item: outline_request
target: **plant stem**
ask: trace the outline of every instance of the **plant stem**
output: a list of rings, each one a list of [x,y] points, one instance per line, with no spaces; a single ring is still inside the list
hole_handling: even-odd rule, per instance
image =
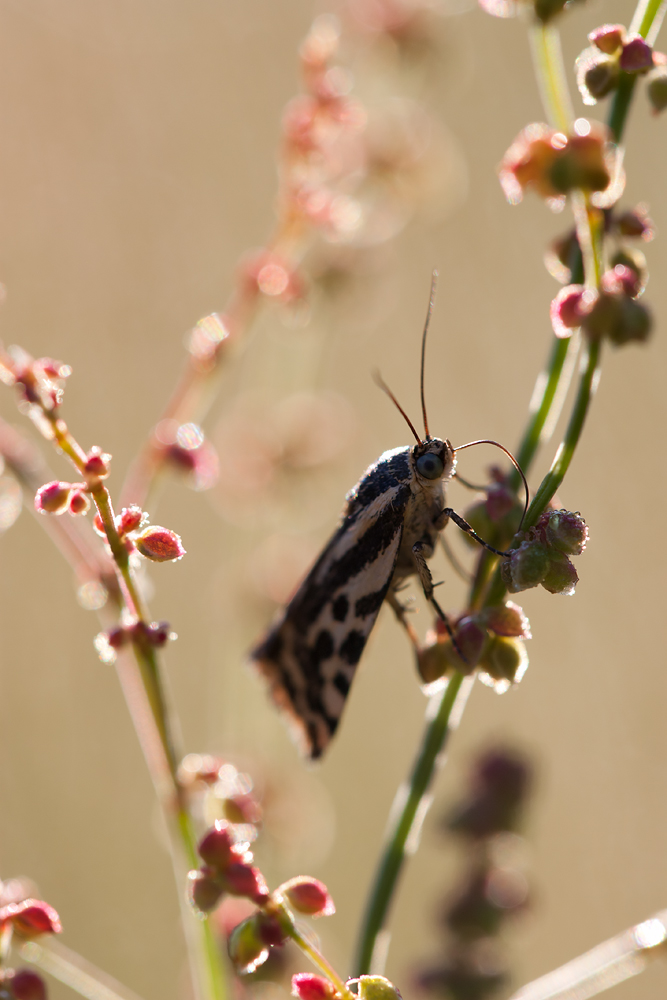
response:
[[[531,49],[539,88],[545,111],[551,125],[565,133],[569,131],[574,116],[564,66],[558,28],[537,21],[531,28],[530,33]]]
[[[317,948],[314,947],[300,932],[296,926],[292,923],[289,930],[289,934],[292,939],[297,945],[310,959],[313,963],[334,986],[339,994],[346,1000],[356,1000],[355,996],[335,970]]]
[[[356,976],[379,970],[375,967],[374,958],[378,938],[386,923],[390,906],[405,857],[416,850],[422,821],[431,802],[427,794],[437,766],[444,763],[443,749],[448,737],[457,725],[472,685],[472,679],[456,672],[449,680],[445,689],[431,699],[427,712],[428,724],[408,783],[399,788],[394,800],[384,847],[362,925],[358,956],[355,962]]]

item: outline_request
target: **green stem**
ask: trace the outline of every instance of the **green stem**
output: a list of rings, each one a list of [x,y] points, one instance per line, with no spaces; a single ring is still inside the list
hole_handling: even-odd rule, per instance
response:
[[[313,963],[334,986],[339,994],[347,1000],[356,1000],[355,996],[324,956],[301,934],[296,925],[292,923],[288,931],[289,935],[297,945],[310,959]]]
[[[531,47],[538,85],[546,114],[551,125],[565,133],[569,132],[574,115],[566,77],[558,28],[537,21],[531,28],[530,33]]]
[[[424,734],[420,750],[407,786],[400,787],[395,798],[385,844],[375,878],[362,926],[358,956],[355,963],[356,975],[367,974],[370,970],[379,936],[386,923],[390,906],[405,857],[415,849],[421,821],[429,804],[427,793],[437,766],[443,762],[442,752],[448,736],[455,727],[468,695],[471,684],[466,685],[458,702],[456,720],[451,716],[464,680],[464,675],[457,673],[452,676],[443,692],[436,696],[429,705],[427,717],[435,710]]]
[[[621,143],[628,113],[635,87],[638,78],[636,74],[621,72],[608,117],[608,124],[617,144]],[[640,0],[635,11],[629,30],[630,34],[639,34],[648,40],[650,44],[654,43],[663,19],[667,5],[666,0]]]

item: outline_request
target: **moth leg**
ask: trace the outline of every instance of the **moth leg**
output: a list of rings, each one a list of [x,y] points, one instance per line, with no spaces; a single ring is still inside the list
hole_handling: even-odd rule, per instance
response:
[[[416,567],[425,596],[435,609],[438,615],[443,622],[451,640],[454,648],[465,664],[468,662],[461,650],[456,640],[452,626],[448,617],[435,598],[433,578],[425,558],[423,551],[427,547],[421,542],[416,542],[412,548],[412,552]],[[448,517],[449,512],[447,508]]]
[[[484,540],[477,534],[469,523],[460,515],[450,508],[445,508],[443,512],[450,519],[462,530],[472,537],[487,550],[497,555],[508,557],[512,554],[508,551],[502,551],[492,546]]]
[[[396,596],[396,590],[390,590],[386,598],[400,624],[405,629],[406,633],[416,652],[420,652],[421,648],[419,638],[416,631],[407,617],[409,609],[398,600]]]

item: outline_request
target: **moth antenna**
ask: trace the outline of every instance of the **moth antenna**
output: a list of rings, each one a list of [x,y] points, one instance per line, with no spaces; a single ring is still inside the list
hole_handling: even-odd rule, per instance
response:
[[[487,439],[483,439],[467,443],[454,449],[454,453],[476,445],[489,444],[497,447],[505,453],[512,463],[519,474],[522,480],[525,492],[525,504],[520,524],[518,530],[520,531],[526,516],[530,500],[529,489],[525,475],[520,465],[509,450],[499,443],[493,440]]]
[[[373,374],[374,381],[388,396],[402,415],[407,423],[416,439],[418,444],[422,444],[422,441],[414,426],[404,410],[401,406],[392,392],[382,378],[378,370],[376,370]]]
[[[425,351],[427,335],[434,306],[438,273],[437,269],[434,269],[432,273],[429,304],[422,337],[420,389],[421,393],[421,402],[425,432],[425,440],[430,440],[430,434],[428,424],[425,400],[424,385],[425,363]]]

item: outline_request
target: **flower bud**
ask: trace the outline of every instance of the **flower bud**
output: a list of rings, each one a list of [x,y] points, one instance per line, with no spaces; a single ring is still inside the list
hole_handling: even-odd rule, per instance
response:
[[[224,817],[232,823],[239,824],[249,824],[256,825],[262,822],[262,809],[259,803],[249,791],[242,793],[234,793],[224,798],[222,802]]]
[[[239,924],[232,930],[228,940],[228,950],[229,956],[234,966],[239,973],[248,974],[253,972],[266,961],[269,954],[269,948],[259,937],[256,917],[253,916]]]
[[[603,293],[598,298],[582,325],[589,337],[595,340],[605,337],[618,346],[633,341],[644,342],[648,339],[652,323],[651,316],[647,308],[639,302],[623,294]]]
[[[481,626],[476,618],[472,616],[467,616],[459,620],[454,630],[456,643],[465,662],[464,663],[462,672],[466,673],[465,666],[470,670],[478,663],[487,639],[487,633],[485,628]],[[457,659],[460,664],[461,657],[457,655]]]
[[[201,869],[193,870],[188,873],[188,895],[191,902],[196,909],[202,913],[207,913],[214,909],[222,897],[225,888],[220,880],[219,873],[213,868],[206,867]]]
[[[589,33],[588,38],[590,42],[594,45],[602,52],[608,54],[612,54],[619,51],[626,36],[626,31],[623,25],[617,24],[604,24]]]
[[[98,446],[94,446],[89,452],[87,456],[84,468],[84,472],[95,478],[102,479],[107,477],[109,473],[109,463],[111,459],[111,455],[103,452]]]
[[[578,57],[575,66],[576,70],[577,84],[585,104],[594,105],[597,101],[606,96],[617,86],[619,75],[619,66],[617,57],[605,54],[593,46],[585,49]]]
[[[47,996],[46,985],[42,977],[32,970],[28,969],[20,969],[12,977],[10,981],[11,994],[14,1000],[47,1000]]]
[[[631,298],[636,298],[641,290],[641,282],[636,270],[618,262],[614,267],[607,271],[602,275],[601,284],[602,291],[611,294],[625,295]]]
[[[147,516],[138,505],[132,505],[121,510],[121,514],[117,518],[117,529],[120,535],[124,535],[136,530],[142,525]]]
[[[224,871],[231,862],[239,860],[239,850],[230,825],[226,820],[217,820],[212,829],[208,831],[200,842],[197,850],[205,864]]]
[[[301,973],[292,976],[292,991],[291,995],[301,1000],[332,1000],[336,995],[336,991],[332,983],[323,977],[312,973]]]
[[[553,240],[548,246],[544,256],[544,262],[548,272],[560,283],[566,285],[572,282],[573,269],[581,260],[581,253],[575,229],[573,229]]]
[[[232,861],[226,867],[223,874],[224,888],[232,895],[244,896],[258,903],[265,901],[269,894],[267,885],[259,869],[247,863]]]
[[[551,557],[547,573],[542,581],[542,586],[550,593],[566,596],[572,596],[579,578],[574,565],[565,554],[559,553]]]
[[[629,37],[623,44],[622,50],[619,61],[620,69],[626,72],[634,73],[648,71],[653,65],[653,54],[651,46],[646,42],[642,36],[637,34]]]
[[[638,205],[634,209],[626,211],[614,216],[614,225],[621,236],[638,237],[647,242],[653,239],[655,233],[655,229],[652,221],[648,215],[647,209],[645,205]],[[646,80],[650,80],[650,73]]]
[[[45,933],[60,933],[62,928],[58,914],[55,909],[45,902],[29,898],[0,908],[0,927],[11,921],[11,923],[15,932],[25,937],[33,937]]]
[[[401,995],[399,990],[387,979],[383,976],[379,975],[362,975],[358,981],[358,995],[361,1000],[397,1000],[401,1000]]]
[[[569,285],[562,288],[551,302],[550,315],[553,331],[558,338],[566,338],[570,336],[572,330],[581,326],[583,319],[590,311],[597,297],[596,293],[586,289],[581,285]]]
[[[128,631],[122,627],[117,627],[106,633],[106,641],[111,649],[118,650],[128,642],[129,638]]]
[[[58,481],[53,481],[39,488],[36,494],[34,504],[37,511],[44,514],[48,513],[60,515],[67,509],[72,488],[72,484]]]
[[[545,529],[547,542],[563,553],[570,555],[580,555],[585,549],[589,536],[589,530],[583,517],[577,512],[571,512],[563,509],[556,511],[547,511],[540,518],[536,527]]]
[[[482,612],[481,621],[488,629],[498,635],[528,639],[532,638],[529,620],[520,606],[508,601],[502,605],[495,605],[487,608]]]
[[[450,640],[439,638],[427,643],[417,651],[417,669],[422,682],[427,685],[439,680],[455,669],[454,660],[461,662],[454,651]]]
[[[284,945],[289,938],[292,922],[283,907],[272,912],[258,911],[255,918],[257,934],[263,943],[271,947],[278,947]]]
[[[517,683],[522,679],[528,664],[528,660],[524,645],[521,639],[493,635],[488,645],[479,664],[480,669],[484,671],[492,681],[507,682],[496,689],[502,693],[512,684]]]
[[[632,292],[628,292],[633,298],[637,298],[643,291],[648,281],[648,270],[646,258],[642,251],[638,248],[625,245],[617,249],[612,255],[610,261],[611,267],[614,271],[619,265],[634,272],[635,278],[634,288]],[[632,289],[632,285],[627,286]]]
[[[79,489],[72,491],[69,500],[69,513],[76,516],[79,515],[85,515],[90,508],[90,500],[86,493],[82,490]]]
[[[335,906],[333,900],[329,894],[326,886],[319,880],[303,876],[298,876],[281,885],[277,892],[285,897],[292,908],[300,913],[316,917],[335,914]]]
[[[171,530],[155,525],[146,527],[135,539],[136,549],[147,559],[158,562],[180,560],[185,554],[180,536]]]
[[[453,811],[445,821],[448,829],[475,840],[490,837],[503,832],[512,832],[517,828],[522,805],[528,789],[530,772],[526,762],[513,753],[500,749],[487,752],[478,762],[474,779],[474,787],[469,799]]]
[[[523,541],[519,547],[511,552],[510,557],[505,559],[501,565],[501,574],[503,581],[510,592],[514,593],[537,586],[543,579],[547,571],[549,558],[546,546],[540,542],[532,539]]]
[[[647,76],[647,91],[650,102],[655,113],[658,113],[667,108],[667,66],[661,65],[651,70]]]

